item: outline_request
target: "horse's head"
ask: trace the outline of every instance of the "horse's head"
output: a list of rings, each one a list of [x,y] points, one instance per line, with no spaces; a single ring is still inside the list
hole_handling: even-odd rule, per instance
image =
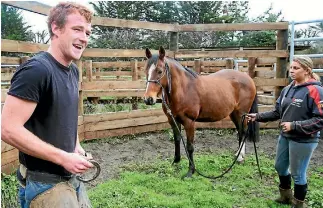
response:
[[[165,59],[165,49],[161,46],[159,50],[159,55],[155,55],[153,56],[148,48],[146,50],[146,56],[148,60],[145,67],[146,75],[147,82],[146,89],[144,96],[144,100],[147,105],[153,105],[156,103],[157,97],[159,97],[160,96],[162,92],[162,88],[166,89],[168,83],[169,69],[166,69],[167,65]]]

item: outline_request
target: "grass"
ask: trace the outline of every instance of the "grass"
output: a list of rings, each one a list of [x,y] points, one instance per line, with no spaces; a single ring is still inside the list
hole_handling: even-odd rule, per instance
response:
[[[282,206],[277,204],[272,201],[278,195],[277,185],[279,181],[274,169],[274,161],[264,155],[260,155],[260,163],[264,179],[260,180],[255,162],[255,158],[251,156],[247,157],[245,162],[241,165],[236,164],[230,172],[220,179],[214,180],[210,180],[202,177],[195,174],[192,178],[180,179],[187,171],[187,167],[188,163],[185,157],[179,164],[172,166],[170,157],[168,160],[162,160],[158,158],[153,162],[131,163],[122,167],[122,172],[119,177],[103,183],[88,191],[90,199],[94,208],[158,208],[178,208],[183,207],[188,208],[203,207],[207,208],[211,207],[220,208],[232,207],[251,208],[261,208],[265,207],[276,208],[289,208],[289,206]],[[229,152],[224,152],[220,155],[204,154],[196,154],[195,159],[197,167],[202,172],[207,175],[218,175],[232,163],[232,156]],[[308,176],[309,189],[307,197],[307,203],[310,208],[322,208],[323,204],[322,200],[323,196],[323,167],[317,167],[309,169]],[[18,184],[15,175],[8,175],[2,174],[1,185],[1,193],[2,208],[11,208],[18,207],[17,198],[17,188]]]
[[[187,160],[183,159],[180,164],[173,166],[170,165],[171,161],[165,161],[157,159],[153,164],[147,162],[132,164],[123,167],[123,171],[120,177],[99,185],[89,191],[89,195],[94,207],[101,208],[109,207],[159,208],[169,207],[172,208],[183,207],[187,208],[200,207],[211,207],[228,208],[237,207],[256,208],[263,207],[280,208],[289,207],[278,205],[272,201],[278,194],[277,186],[278,182],[278,178],[275,173],[273,161],[262,154],[260,158],[263,181],[259,178],[254,157],[248,157],[243,165],[235,165],[232,171],[222,178],[215,180],[210,180],[202,177],[195,174],[192,178],[182,180],[181,176],[185,174],[187,170]],[[196,160],[197,168],[208,175],[219,175],[232,161],[232,156],[228,153],[224,153],[220,155],[212,155],[208,154],[200,155],[196,155]],[[322,167],[309,170],[309,190],[307,198],[310,207],[315,208],[323,207],[321,200],[323,192]]]
[[[18,207],[17,193],[18,189],[18,182],[15,174],[7,175],[2,173],[1,176],[1,208],[11,208]]]

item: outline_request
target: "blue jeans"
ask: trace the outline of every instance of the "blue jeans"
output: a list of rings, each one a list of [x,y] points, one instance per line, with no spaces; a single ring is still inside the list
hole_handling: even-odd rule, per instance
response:
[[[286,176],[291,174],[295,184],[299,185],[303,185],[307,184],[306,174],[312,154],[319,143],[299,143],[286,138],[284,136],[280,135],[278,139],[276,157],[275,168],[279,176]]]
[[[48,184],[34,181],[28,180],[27,180],[25,188],[20,185],[19,188],[18,195],[21,207],[22,208],[29,208],[31,201],[38,195],[46,191],[54,186],[56,184]],[[79,190],[80,186],[76,188],[77,195],[78,193],[79,195]]]

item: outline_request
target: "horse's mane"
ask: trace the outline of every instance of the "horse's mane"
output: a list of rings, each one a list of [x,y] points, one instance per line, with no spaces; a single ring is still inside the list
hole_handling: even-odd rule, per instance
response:
[[[175,64],[179,66],[179,68],[183,70],[183,69],[190,73],[194,78],[197,78],[198,76],[198,74],[193,70],[189,68],[183,66],[175,59],[168,57],[166,58],[173,60]]]
[[[183,66],[175,59],[167,56],[167,59],[171,60],[177,65],[179,69],[184,70],[188,72],[195,78],[199,77],[198,76],[198,75],[194,70],[187,68]],[[152,64],[157,62],[159,57],[157,56],[159,55],[153,55],[148,61],[148,69]]]

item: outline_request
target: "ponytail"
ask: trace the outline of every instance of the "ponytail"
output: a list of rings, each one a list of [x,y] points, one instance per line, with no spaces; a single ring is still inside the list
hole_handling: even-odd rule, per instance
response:
[[[317,81],[320,81],[320,76],[317,74],[313,72],[311,73],[311,77]]]

